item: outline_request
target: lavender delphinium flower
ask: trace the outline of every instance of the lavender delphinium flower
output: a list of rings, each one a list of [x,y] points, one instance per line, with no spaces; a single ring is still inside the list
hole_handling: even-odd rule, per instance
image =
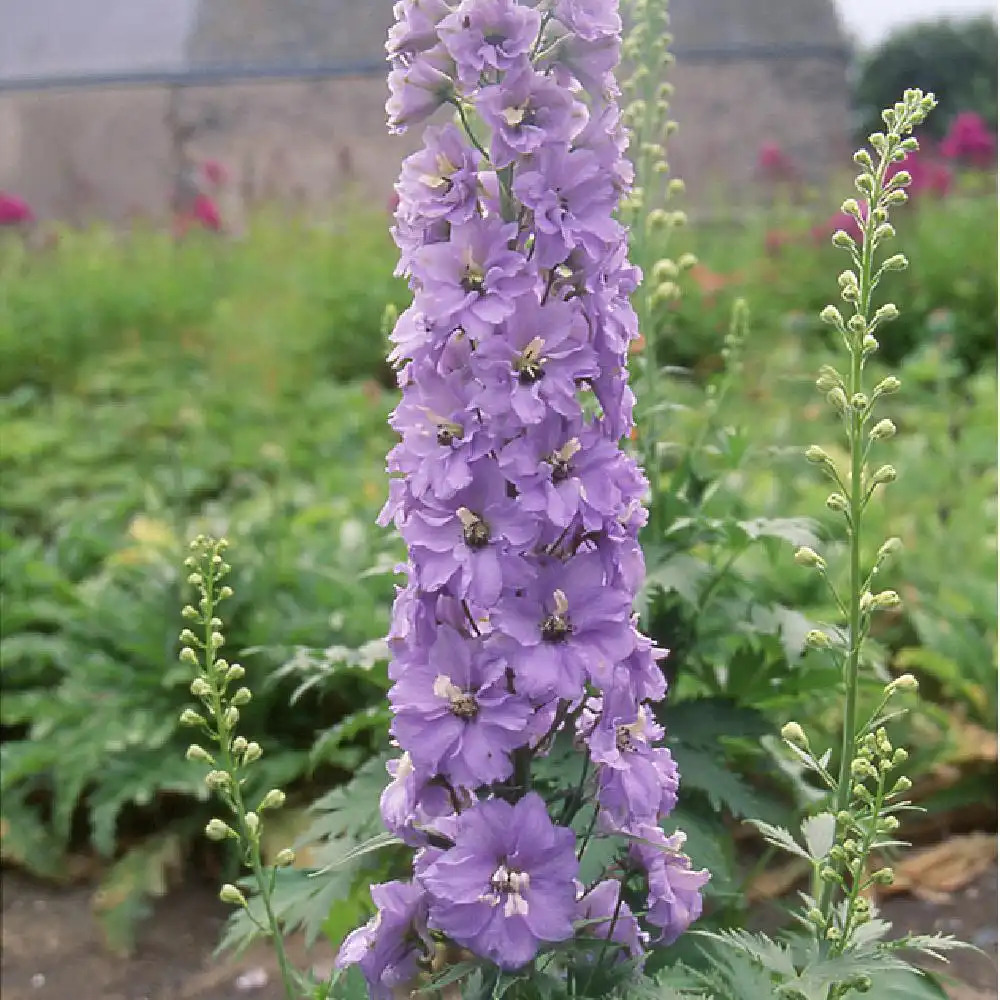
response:
[[[651,707],[666,693],[659,652],[638,630],[631,607],[645,575],[638,534],[645,523],[646,477],[620,444],[633,427],[626,357],[639,332],[629,298],[641,278],[627,258],[627,232],[614,215],[633,178],[613,74],[622,44],[617,0],[399,0],[387,47],[390,63],[389,126],[400,130],[451,104],[455,120],[427,126],[423,147],[404,161],[393,232],[414,300],[395,325],[391,355],[402,397],[390,420],[400,439],[389,454],[390,491],[379,522],[395,524],[407,546],[406,583],[398,589],[389,641],[393,735],[401,750],[380,804],[386,826],[416,850],[404,900],[382,888],[374,897],[384,921],[349,937],[339,961],[360,964],[372,992],[420,987],[418,956],[430,934],[442,956],[470,952],[498,970],[525,968],[545,947],[556,959],[548,974],[583,962],[589,979],[600,974],[604,956],[641,960],[649,941],[671,941],[699,914],[706,872],[697,872],[660,825],[675,805],[679,776]],[[558,742],[581,757],[564,780],[535,766]],[[611,839],[612,863],[594,868],[587,850],[595,838]],[[560,943],[575,937],[584,948],[560,952]]]
[[[576,905],[575,880],[578,868],[573,831],[553,825],[542,798],[531,792],[512,805],[498,798],[478,803],[459,815],[453,846],[441,854],[419,877],[429,896],[433,924],[455,941],[507,969],[519,968],[536,955],[540,942],[556,942],[572,937]]]

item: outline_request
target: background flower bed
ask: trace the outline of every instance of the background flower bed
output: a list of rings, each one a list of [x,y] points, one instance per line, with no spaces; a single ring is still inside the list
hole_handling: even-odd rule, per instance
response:
[[[373,525],[386,488],[383,457],[390,441],[382,313],[387,302],[403,303],[404,291],[391,277],[394,255],[382,216],[342,218],[330,226],[262,215],[241,242],[192,233],[178,243],[162,234],[63,233],[45,249],[28,251],[15,239],[0,242],[0,364],[4,434],[2,471],[3,856],[49,876],[67,874],[66,850],[98,852],[106,861],[101,909],[112,941],[126,945],[134,918],[164,871],[184,863],[203,818],[199,770],[182,759],[187,740],[173,722],[190,697],[173,661],[182,543],[198,529],[225,532],[239,552],[231,640],[260,684],[249,723],[267,752],[259,783],[291,785],[303,805],[354,771],[384,743],[386,682],[376,639],[386,631],[398,543]],[[911,547],[885,582],[906,594],[906,610],[880,638],[893,664],[919,672],[934,697],[914,721],[915,775],[935,792],[926,804],[943,812],[996,795],[987,735],[996,726],[996,331],[995,198],[961,193],[916,205],[903,224],[911,266],[895,296],[909,306],[886,338],[887,356],[903,360],[907,392],[895,400],[906,483],[890,495],[884,517]],[[779,206],[742,226],[681,236],[703,261],[684,280],[682,299],[661,315],[670,330],[661,362],[690,368],[669,377],[677,404],[665,436],[680,447],[699,439],[692,476],[720,483],[702,513],[717,520],[783,517],[821,507],[823,493],[797,459],[822,418],[811,381],[828,347],[814,314],[828,299],[833,262],[808,210]],[[698,673],[682,675],[673,699],[707,694],[754,707],[775,722],[793,709],[814,731],[832,727],[821,690],[806,683],[811,662],[768,652],[775,643],[795,644],[792,618],[782,625],[745,621],[754,657],[735,664],[713,692]],[[764,548],[739,558],[756,591],[823,617],[825,595],[780,552]],[[746,297],[752,314],[741,373],[714,414],[704,407],[704,384],[718,378],[734,297]],[[660,584],[675,596],[676,624],[698,623],[697,642],[724,655],[747,647],[728,634],[710,635],[711,617],[684,595],[683,577]],[[761,734],[753,723],[743,743],[720,743],[734,772]],[[701,809],[740,811],[731,787]],[[366,822],[326,796],[343,829]],[[795,788],[774,772],[769,791],[792,803]],[[343,908],[326,930],[336,937],[356,916]],[[312,925],[323,925],[332,896],[313,901]],[[737,541],[707,544],[722,565]],[[709,770],[688,795],[703,795],[719,772]],[[377,761],[367,768],[375,790],[385,778]],[[945,761],[957,767],[953,781],[937,778]],[[714,880],[725,897],[738,887],[724,877]],[[729,851],[703,838],[699,851]]]

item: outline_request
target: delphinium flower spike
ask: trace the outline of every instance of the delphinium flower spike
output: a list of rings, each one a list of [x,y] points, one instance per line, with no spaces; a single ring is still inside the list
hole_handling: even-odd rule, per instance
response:
[[[374,998],[418,985],[421,973],[460,951],[483,960],[485,970],[521,970],[543,950],[576,937],[594,942],[589,966],[642,955],[651,942],[672,941],[699,915],[706,872],[692,870],[680,833],[668,836],[660,826],[675,804],[679,774],[649,707],[666,693],[657,649],[637,631],[632,604],[645,572],[637,535],[645,520],[646,479],[619,442],[633,427],[626,351],[639,332],[629,298],[641,277],[627,259],[628,232],[614,216],[633,179],[615,80],[622,30],[617,0],[399,0],[389,38],[389,127],[403,131],[450,105],[454,120],[426,127],[423,147],[403,163],[393,232],[414,298],[390,337],[402,398],[390,419],[401,440],[389,454],[390,496],[380,519],[395,524],[407,545],[406,584],[397,591],[390,637],[392,733],[401,750],[381,802],[385,825],[415,849],[411,879],[373,887],[377,917],[346,940],[337,962],[360,965]],[[597,839],[613,839],[612,862],[583,877],[580,862]],[[558,740],[579,757],[555,776],[540,766]]]

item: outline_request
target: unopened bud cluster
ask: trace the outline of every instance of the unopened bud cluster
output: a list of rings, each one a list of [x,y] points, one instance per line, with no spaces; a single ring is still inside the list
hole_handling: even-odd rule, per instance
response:
[[[252,701],[252,690],[242,685],[231,692],[231,686],[243,679],[246,671],[240,664],[230,663],[219,655],[226,642],[223,622],[215,613],[219,603],[232,596],[233,590],[222,582],[232,569],[223,557],[228,542],[201,535],[191,543],[191,553],[185,561],[190,585],[197,589],[198,604],[183,607],[182,616],[189,624],[179,634],[181,662],[195,666],[198,672],[189,685],[191,694],[200,701],[200,710],[186,708],[180,716],[180,724],[200,730],[215,745],[211,751],[198,743],[190,744],[185,758],[209,766],[204,778],[206,786],[224,802],[232,814],[228,822],[214,817],[205,827],[206,838],[218,842],[233,840],[239,842],[244,862],[259,873],[260,867],[261,812],[282,807],[286,796],[279,788],[268,791],[253,811],[244,803],[244,770],[263,755],[259,744],[235,733],[241,709]],[[231,904],[246,908],[247,901],[242,891],[231,884],[223,885],[219,898]],[[277,856],[275,863],[279,868],[292,863],[295,856],[287,849]]]

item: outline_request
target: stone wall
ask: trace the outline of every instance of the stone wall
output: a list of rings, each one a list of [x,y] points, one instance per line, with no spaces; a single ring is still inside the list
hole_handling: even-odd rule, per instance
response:
[[[384,129],[385,82],[380,76],[316,81],[268,82],[175,88],[147,87],[0,94],[0,188],[26,198],[40,216],[80,222],[99,217],[118,223],[136,215],[168,219],[185,165],[209,158],[222,162],[230,177],[222,197],[225,214],[235,226],[248,205],[273,200],[322,208],[348,196],[353,204],[385,206],[402,157],[414,148],[418,136],[389,136]],[[836,59],[784,59],[773,60],[709,61],[680,64],[672,75],[677,90],[673,112],[682,125],[669,154],[673,173],[687,181],[692,206],[747,202],[757,195],[753,177],[760,144],[775,141],[798,163],[809,183],[822,184],[833,165],[842,166],[848,153],[849,118],[844,64]]]

